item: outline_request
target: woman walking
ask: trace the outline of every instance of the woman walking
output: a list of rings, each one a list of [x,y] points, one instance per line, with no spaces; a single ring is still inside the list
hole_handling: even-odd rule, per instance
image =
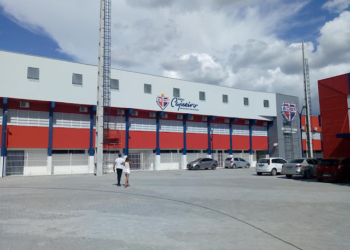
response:
[[[131,162],[128,157],[127,157],[124,163],[124,169],[125,175],[126,177],[124,186],[125,188],[129,186],[130,186],[129,181],[130,172]]]

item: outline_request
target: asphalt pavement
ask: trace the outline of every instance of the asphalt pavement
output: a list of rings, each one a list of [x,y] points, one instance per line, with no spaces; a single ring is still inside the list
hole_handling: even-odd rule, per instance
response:
[[[0,179],[0,249],[22,249],[62,249],[66,250],[111,249],[151,250],[155,249],[180,250],[232,249],[287,250],[299,249],[308,250],[343,250],[350,249],[350,188],[349,184],[319,183],[314,179],[306,180],[301,178],[287,179],[283,176],[255,175],[255,168],[249,169],[225,169],[190,171],[186,170],[170,171],[133,171],[130,177],[130,187],[126,188],[113,185],[116,181],[116,174],[109,174],[98,177],[91,175],[80,175],[29,177],[12,176]]]

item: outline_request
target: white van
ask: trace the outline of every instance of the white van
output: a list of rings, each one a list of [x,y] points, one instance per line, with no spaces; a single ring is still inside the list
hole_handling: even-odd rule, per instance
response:
[[[268,173],[274,176],[275,175],[278,173],[281,173],[282,169],[282,165],[287,162],[285,159],[281,158],[260,158],[256,165],[256,171],[257,175],[261,175],[264,173]]]

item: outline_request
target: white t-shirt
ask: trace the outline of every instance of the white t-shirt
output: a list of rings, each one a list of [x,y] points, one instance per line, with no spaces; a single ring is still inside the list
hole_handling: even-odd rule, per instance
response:
[[[125,161],[124,160],[124,159],[120,157],[115,160],[117,170],[118,169],[123,169],[123,165],[120,164]]]

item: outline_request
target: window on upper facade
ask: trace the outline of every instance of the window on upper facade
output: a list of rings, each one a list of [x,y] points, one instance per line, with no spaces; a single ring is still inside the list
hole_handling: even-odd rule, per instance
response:
[[[39,80],[39,68],[28,67],[27,74],[27,79],[38,80]]]
[[[72,84],[77,85],[83,85],[83,76],[84,75],[80,74],[73,73],[72,80]]]
[[[223,103],[228,103],[228,95],[223,94],[222,98],[223,96]]]
[[[146,93],[151,94],[152,92],[152,85],[150,84],[144,84],[144,93]]]
[[[264,107],[267,107],[268,109],[269,105],[269,100],[264,100]]]
[[[111,90],[119,90],[119,80],[117,79],[110,79],[110,86]]]
[[[249,99],[246,97],[244,97],[244,105],[247,106],[249,105]]]
[[[204,102],[205,98],[205,92],[200,91],[199,94],[199,100],[203,100]]]
[[[180,89],[178,88],[173,88],[173,97],[180,97]]]

